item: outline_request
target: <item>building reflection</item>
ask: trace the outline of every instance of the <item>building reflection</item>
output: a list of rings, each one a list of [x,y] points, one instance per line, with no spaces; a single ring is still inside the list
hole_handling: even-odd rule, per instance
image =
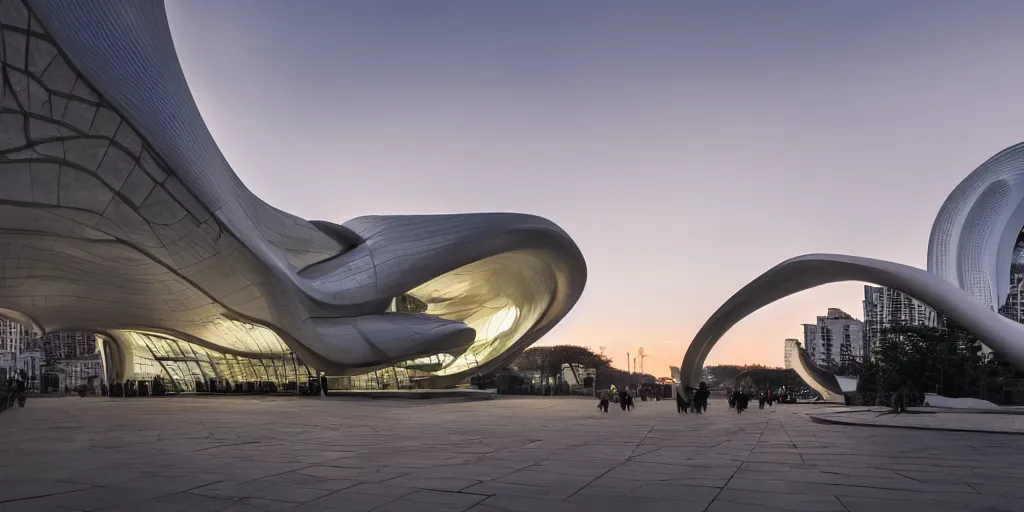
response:
[[[99,391],[104,381],[104,367],[101,354],[97,351],[97,339],[93,334],[81,332],[59,332],[40,337],[33,334],[30,329],[15,321],[0,317],[0,373],[7,375],[21,374],[25,376],[27,390],[35,392],[52,393],[72,391],[84,386]]]

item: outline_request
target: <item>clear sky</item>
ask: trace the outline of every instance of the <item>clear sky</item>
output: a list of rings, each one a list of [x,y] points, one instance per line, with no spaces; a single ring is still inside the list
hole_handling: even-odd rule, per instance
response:
[[[789,257],[810,252],[834,252],[869,256],[925,267],[928,232],[939,205],[958,182],[985,159],[1024,136],[1023,1],[808,1],[632,2],[520,0],[516,1],[166,0],[178,53],[201,111],[232,166],[248,186],[269,203],[306,218],[342,222],[357,215],[507,211],[539,214],[558,223],[576,240],[587,259],[590,277],[583,298],[567,318],[541,342],[603,346],[619,367],[641,345],[649,355],[645,369],[660,376],[678,364],[692,336],[721,303],[757,275]],[[862,318],[862,284],[841,282],[802,293],[765,308],[733,328],[712,352],[707,363],[782,363],[783,339],[802,336],[801,324],[835,306]]]

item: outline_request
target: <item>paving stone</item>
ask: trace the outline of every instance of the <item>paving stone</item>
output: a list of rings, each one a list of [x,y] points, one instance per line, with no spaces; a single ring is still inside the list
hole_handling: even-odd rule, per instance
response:
[[[235,501],[219,512],[271,512],[283,510],[289,510],[295,507],[295,503],[255,498],[246,498]]]
[[[524,469],[498,479],[494,482],[547,487],[578,489],[594,481],[595,477],[568,475],[546,472],[542,470]]]
[[[347,492],[363,494],[367,494],[397,498],[415,492],[416,488],[408,487],[396,486],[378,483],[359,483],[347,489]]]
[[[77,491],[89,488],[86,484],[63,482],[45,479],[42,474],[37,477],[26,475],[26,478],[20,478],[13,484],[4,485],[0,486],[0,504],[10,501],[27,499]]]
[[[153,512],[179,512],[183,511],[196,512],[219,512],[235,503],[234,501],[186,493],[182,493],[165,496],[160,498],[121,504],[110,508],[102,509],[103,512],[136,512],[140,511]]]
[[[91,512],[110,508],[116,504],[111,502],[76,492],[56,494],[38,498],[5,502],[0,507],[5,512],[36,512],[43,511],[66,512]]]
[[[388,512],[461,512],[488,498],[490,496],[450,492],[419,490],[378,507],[373,511]]]
[[[710,505],[711,499],[705,499],[657,500],[632,497],[611,497],[585,496],[577,495],[566,501],[575,506],[575,510],[598,512],[619,512],[623,511],[636,512],[657,512],[670,510],[674,512],[702,512]]]
[[[670,402],[641,403],[633,413],[597,413],[591,400],[568,398],[502,398],[480,402],[365,401],[356,399],[298,399],[291,397],[170,397],[162,399],[46,399],[3,413],[5,443],[0,446],[0,458],[21,462],[0,467],[0,510],[68,510],[236,510],[434,510],[591,512],[605,510],[811,511],[1018,510],[1024,487],[1024,448],[1018,435],[885,429],[815,423],[807,416],[829,410],[821,406],[781,406],[737,415],[715,400],[705,416],[677,416]]]
[[[987,503],[942,503],[883,499],[856,497],[838,497],[839,500],[849,512],[976,512],[1014,512],[1020,510],[1019,505],[1008,503],[1001,505],[994,505]]]
[[[715,510],[717,506],[723,504],[742,505],[748,507],[757,507],[788,511],[845,511],[843,504],[833,496],[786,494],[781,493],[740,491],[729,489],[725,489],[716,497],[714,505],[710,510]],[[729,510],[728,508],[717,507],[722,510]],[[742,510],[742,507],[734,507],[738,510]]]
[[[396,499],[393,497],[377,495],[355,493],[351,493],[346,491],[340,491],[322,498],[300,505],[291,510],[299,512],[316,512],[332,510],[343,510],[347,512],[368,512]]]
[[[412,487],[412,488],[429,490],[454,492],[480,483],[480,481],[466,478],[441,478],[429,476],[409,475],[387,480],[389,486]]]
[[[283,485],[273,485],[258,480],[243,483],[229,482],[223,482],[191,490],[192,493],[212,497],[233,499],[251,497],[295,503],[305,503],[328,495],[331,491]]]
[[[122,506],[132,504],[144,503],[150,501],[161,501],[165,496],[179,495],[193,489],[212,484],[211,480],[207,479],[188,476],[159,475],[159,476],[134,479],[123,483],[99,487],[92,487],[74,494],[85,499],[94,499]]]
[[[140,477],[142,475],[136,468],[114,467],[99,471],[86,471],[78,472],[70,476],[60,478],[60,480],[65,482],[91,485],[106,486],[121,484]]]
[[[254,480],[252,482],[265,484],[269,486],[290,486],[328,491],[336,491],[349,488],[358,485],[358,482],[346,480],[323,478],[309,475],[297,472],[291,472],[287,473],[274,475]]]
[[[719,493],[720,489],[716,488],[680,485],[676,484],[662,484],[643,484],[637,488],[629,492],[629,496],[634,497],[668,501],[704,502],[705,506],[711,502]]]
[[[581,507],[556,499],[542,499],[529,497],[505,495],[496,495],[488,498],[469,509],[470,512],[536,512],[540,511],[551,512],[576,512]]]
[[[578,490],[574,488],[567,488],[547,487],[491,482],[486,482],[465,488],[463,491],[471,493],[489,495],[504,494],[518,496],[535,497],[549,499],[566,499],[575,493]]]

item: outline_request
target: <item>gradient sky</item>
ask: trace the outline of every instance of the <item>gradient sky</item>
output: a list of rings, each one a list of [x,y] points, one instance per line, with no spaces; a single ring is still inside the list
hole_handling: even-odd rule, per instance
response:
[[[803,252],[834,252],[869,256],[925,267],[928,232],[940,204],[957,183],[985,159],[1024,136],[1022,2],[1008,1],[740,1],[698,2],[494,1],[166,0],[176,47],[199,108],[235,171],[254,192],[273,205],[306,218],[341,222],[358,215],[507,211],[539,214],[558,223],[576,240],[587,259],[590,277],[582,299],[568,317],[541,342],[603,346],[619,367],[641,345],[649,355],[644,369],[661,376],[680,360],[698,327],[734,292],[771,266]],[[707,362],[782,364],[784,338],[802,336],[801,324],[835,306],[862,318],[862,284],[840,283],[807,291],[764,308],[734,327],[713,350]]]

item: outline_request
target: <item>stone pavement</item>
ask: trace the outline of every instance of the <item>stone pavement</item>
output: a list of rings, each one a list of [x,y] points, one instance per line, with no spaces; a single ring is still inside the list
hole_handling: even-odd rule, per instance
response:
[[[765,510],[905,512],[1020,510],[1024,491],[1024,437],[1013,435],[920,431],[816,424],[807,415],[826,410],[822,406],[782,406],[736,414],[720,401],[712,401],[707,416],[676,415],[673,402],[640,403],[634,412],[597,413],[595,400],[561,398],[501,398],[489,401],[328,399],[277,397],[191,397],[187,398],[30,400],[27,407],[0,415],[0,511],[263,511],[278,510],[405,511],[703,511],[716,512]]]
[[[909,413],[897,414],[886,408],[842,408],[835,410],[815,412],[810,418],[820,423],[840,425],[906,428],[911,429],[1011,434],[1024,434],[1024,416],[1021,411],[991,410],[948,410],[929,408],[912,408]]]

